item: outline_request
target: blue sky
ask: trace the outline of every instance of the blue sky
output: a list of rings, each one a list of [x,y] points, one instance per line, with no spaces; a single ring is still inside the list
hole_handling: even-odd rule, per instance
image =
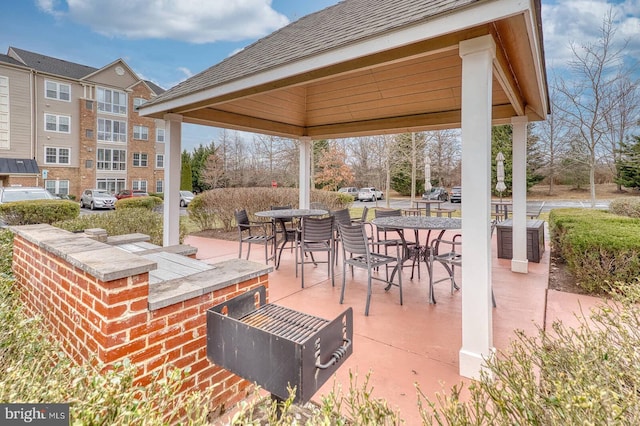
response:
[[[0,15],[0,53],[6,53],[9,46],[15,47],[98,68],[121,58],[142,78],[150,80],[167,89],[187,78],[217,63],[248,44],[302,16],[335,4],[336,0],[11,0]],[[629,39],[628,60],[640,64],[640,0],[543,0],[543,23],[546,59],[549,68],[562,69],[571,55],[569,43],[594,41],[603,16],[611,6],[618,20],[616,38]],[[217,139],[217,129],[185,125],[183,136],[183,148],[190,150],[201,143],[206,144]]]

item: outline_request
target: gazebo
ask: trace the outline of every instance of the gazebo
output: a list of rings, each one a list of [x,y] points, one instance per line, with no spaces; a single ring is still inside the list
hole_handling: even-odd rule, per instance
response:
[[[493,353],[491,286],[491,125],[511,123],[513,127],[513,273],[527,273],[526,236],[526,123],[546,119],[549,109],[542,36],[540,0],[393,0],[344,0],[335,5],[302,18],[256,42],[236,54],[177,85],[140,108],[140,115],[166,120],[166,174],[164,230],[164,245],[178,243],[178,205],[181,157],[181,123],[191,123],[299,139],[300,143],[300,207],[308,207],[310,190],[310,153],[312,140],[454,128],[462,128],[462,185],[466,193],[462,207],[464,265],[462,272],[462,346],[458,355],[461,376],[478,378],[484,359]]]

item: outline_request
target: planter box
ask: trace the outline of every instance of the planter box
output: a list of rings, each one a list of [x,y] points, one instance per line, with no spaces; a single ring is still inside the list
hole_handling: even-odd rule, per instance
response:
[[[527,232],[527,260],[538,263],[545,249],[544,232],[544,221],[540,220],[530,220],[526,222]],[[513,243],[512,234],[512,229],[513,221],[510,219],[499,223],[496,227],[497,233],[498,258],[512,259],[512,247]]]

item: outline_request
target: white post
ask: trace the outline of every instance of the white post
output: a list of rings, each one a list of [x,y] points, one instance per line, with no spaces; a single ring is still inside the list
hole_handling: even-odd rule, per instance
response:
[[[310,204],[310,194],[311,172],[311,162],[312,142],[310,137],[301,137],[300,140],[299,179],[299,208],[309,208]]]
[[[462,59],[462,186],[464,193],[462,204],[462,251],[463,255],[462,278],[462,346],[459,353],[459,375],[470,378],[478,378],[483,368],[484,359],[490,357],[493,352],[491,288],[491,237],[490,232],[491,210],[491,126],[492,72],[495,55],[495,43],[491,35],[459,42],[459,53]]]
[[[512,248],[513,246],[511,268],[512,272],[523,273],[528,273],[527,245],[526,224],[527,219],[526,214],[526,152],[527,128],[528,118],[525,116],[512,117],[512,131],[513,139],[512,143],[513,151],[512,159],[513,163],[512,170],[512,197],[513,201],[512,228]]]
[[[165,172],[164,177],[165,181],[164,190],[163,245],[166,246],[179,244],[179,219],[180,215],[179,204],[179,198],[181,167],[181,135],[182,115],[176,114],[167,114],[164,116],[165,124]]]

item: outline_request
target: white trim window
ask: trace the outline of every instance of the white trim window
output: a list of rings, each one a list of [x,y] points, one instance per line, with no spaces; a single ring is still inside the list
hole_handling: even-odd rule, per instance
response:
[[[45,113],[45,131],[55,132],[62,133],[70,133],[70,117],[63,115],[58,115]]]
[[[126,121],[120,121],[101,118],[98,118],[98,141],[113,142],[127,142],[127,125]]]
[[[53,81],[45,80],[45,98],[63,101],[70,102],[71,98],[71,86],[68,84],[60,83]]]
[[[59,195],[57,196],[65,195],[69,195],[69,180],[45,180],[45,189],[54,195]]]
[[[5,76],[0,76],[0,149],[10,149],[10,122],[9,99],[9,78]]]
[[[156,168],[161,169],[165,168],[164,167],[164,154],[156,154]],[[163,191],[159,191],[157,192],[161,192]]]
[[[137,97],[133,99],[133,103],[134,109],[136,109],[142,105],[147,102],[147,99]]]
[[[165,142],[165,129],[159,128],[157,128],[156,131],[156,142],[163,143]]]
[[[98,178],[96,181],[96,188],[106,190],[112,193],[116,193],[126,188],[126,179],[122,178]]]
[[[163,193],[164,185],[164,181],[162,180],[157,180],[156,183],[156,193]]]
[[[133,127],[133,138],[135,139],[148,141],[149,128],[145,126],[135,125]]]
[[[141,153],[135,152],[137,153],[133,153],[133,166],[136,167],[147,167],[148,165],[148,154],[146,153]]]
[[[53,164],[70,165],[70,148],[54,147],[45,147],[44,164]]]
[[[145,180],[133,180],[132,183],[132,190],[136,190],[147,191],[147,181]]]
[[[97,157],[96,166],[97,170],[126,170],[126,150],[122,150],[102,148],[97,148]]]
[[[103,88],[97,88],[98,111],[122,115],[127,115],[127,94],[121,91]]]

